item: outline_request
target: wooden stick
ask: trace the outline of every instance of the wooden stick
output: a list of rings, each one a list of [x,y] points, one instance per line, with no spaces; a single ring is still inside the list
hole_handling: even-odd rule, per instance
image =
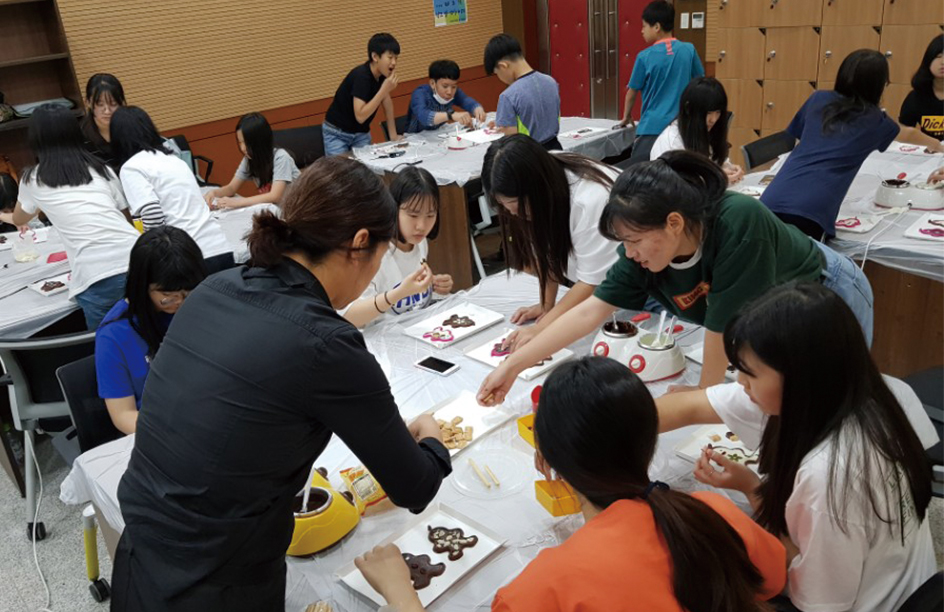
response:
[[[493,472],[487,464],[485,464],[484,467],[485,470],[491,479],[493,480],[496,487],[501,487],[500,482]]]
[[[489,489],[491,488],[491,484],[487,481],[485,477],[473,460],[470,458],[468,462],[484,486]]]

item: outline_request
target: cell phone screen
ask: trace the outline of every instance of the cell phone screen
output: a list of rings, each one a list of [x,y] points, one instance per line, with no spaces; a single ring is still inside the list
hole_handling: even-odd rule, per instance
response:
[[[428,357],[417,363],[418,366],[443,374],[455,366],[453,363],[433,357]]]

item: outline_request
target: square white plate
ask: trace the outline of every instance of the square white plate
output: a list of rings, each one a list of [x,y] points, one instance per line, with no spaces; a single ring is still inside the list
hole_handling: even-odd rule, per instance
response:
[[[858,214],[843,214],[841,211],[835,223],[835,227],[837,231],[853,233],[866,233],[875,228],[877,224],[881,221],[882,215]]]
[[[921,230],[940,230],[944,231],[944,225],[934,225],[929,222],[933,220],[944,224],[944,214],[940,213],[927,213],[922,216],[904,232],[904,236],[909,238],[939,242],[944,242],[944,236],[938,237],[928,234],[922,233]]]
[[[493,356],[492,351],[496,344],[500,344],[514,329],[506,328],[497,336],[479,346],[470,349],[465,352],[465,356],[495,368],[508,356]],[[550,360],[523,370],[517,377],[523,380],[529,381],[546,373],[572,357],[574,353],[568,349],[561,349],[553,354]]]
[[[71,271],[70,273],[66,273],[50,278],[38,281],[29,285],[30,289],[42,295],[47,296],[55,295],[69,290],[71,279]],[[48,282],[57,282],[62,283],[62,286],[46,291],[42,289],[43,285]]]
[[[468,302],[463,302],[448,310],[431,316],[423,321],[405,329],[403,333],[438,349],[453,345],[460,341],[502,321],[504,317],[499,313],[478,306]],[[470,327],[455,327],[444,325],[444,322],[454,316],[461,317],[468,317],[476,324]],[[436,333],[447,334],[447,340],[433,340],[430,334]]]
[[[433,418],[443,420],[448,422],[458,416],[462,417],[461,427],[472,427],[472,441],[464,448],[468,448],[484,435],[515,417],[497,408],[491,407],[485,407],[478,404],[474,392],[464,391],[457,396],[444,401],[427,411]],[[450,449],[451,456],[455,456],[464,449]]]
[[[685,356],[690,360],[701,365],[703,362],[703,353],[704,343],[700,342],[685,349]],[[730,365],[725,374],[726,379],[732,381],[736,381],[737,377],[737,373]]]
[[[742,463],[747,460],[753,462],[748,466],[757,471],[758,451],[746,447],[740,440],[732,440],[731,436],[737,437],[724,424],[704,426],[695,431],[690,438],[675,447],[675,451],[678,456],[693,463],[697,461],[705,447],[710,444],[716,450],[727,457]]]
[[[432,563],[445,563],[446,569],[442,575],[432,578],[430,585],[417,591],[422,605],[427,607],[474,568],[499,549],[505,543],[505,539],[487,528],[445,505],[435,504],[418,517],[407,527],[387,538],[379,544],[395,543],[402,552],[417,555],[428,554]],[[446,553],[433,553],[433,545],[428,538],[428,527],[462,528],[464,536],[476,535],[479,541],[473,546],[465,548],[461,558],[451,561]],[[336,570],[337,577],[350,588],[382,606],[387,602],[369,584],[352,562]]]

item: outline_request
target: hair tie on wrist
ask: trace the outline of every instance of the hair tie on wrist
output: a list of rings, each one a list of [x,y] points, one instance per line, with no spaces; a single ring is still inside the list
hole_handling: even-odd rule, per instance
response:
[[[387,296],[387,292],[386,290],[383,294],[383,296],[388,306],[393,307],[393,305],[389,300]]]
[[[651,492],[655,489],[665,490],[669,490],[671,488],[666,483],[656,480],[649,483],[644,492],[642,496],[643,500],[647,500]]]
[[[375,308],[380,314],[384,314],[384,313],[380,308],[377,303],[377,295],[375,295],[373,299],[373,304]]]

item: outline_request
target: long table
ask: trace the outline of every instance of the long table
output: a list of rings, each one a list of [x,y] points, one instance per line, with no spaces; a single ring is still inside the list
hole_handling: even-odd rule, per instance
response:
[[[456,289],[467,289],[473,285],[473,266],[470,229],[467,202],[482,191],[479,179],[488,144],[475,145],[463,150],[449,150],[444,136],[455,131],[454,127],[444,126],[437,130],[407,135],[408,148],[403,156],[394,158],[379,157],[391,143],[383,143],[354,150],[354,156],[379,174],[384,175],[390,180],[394,174],[409,164],[428,170],[435,178],[440,187],[440,230],[438,239],[430,242],[429,261],[434,271],[452,274]],[[577,117],[562,117],[560,124],[560,141],[565,151],[580,153],[598,160],[619,155],[631,145],[635,136],[635,127],[613,129],[617,122],[612,120]]]
[[[471,290],[453,296],[426,310],[397,317],[387,316],[364,331],[367,344],[388,377],[403,418],[410,419],[463,391],[474,392],[491,369],[465,356],[462,352],[488,338],[489,330],[451,347],[437,351],[403,334],[403,329],[435,312],[443,312],[464,299],[509,316],[519,306],[530,302],[538,288],[536,278],[522,274],[490,276]],[[496,590],[516,575],[543,548],[558,545],[583,523],[579,514],[555,519],[536,502],[532,481],[541,478],[533,468],[533,451],[518,435],[514,419],[475,442],[467,452],[512,451],[532,476],[521,489],[502,499],[484,500],[466,495],[454,484],[454,475],[445,480],[434,502],[452,507],[507,539],[505,546],[437,600],[430,609],[443,612],[487,609]],[[363,518],[352,534],[335,547],[310,558],[288,558],[286,605],[287,612],[301,612],[306,605],[323,598],[334,603],[338,611],[359,612],[376,608],[344,586],[334,572],[416,518],[406,510],[394,509]],[[133,448],[134,436],[127,436],[81,455],[61,487],[61,500],[72,505],[93,501],[100,512],[99,519],[120,533],[124,526],[117,500],[117,487]],[[678,457],[673,448],[696,428],[687,428],[661,435],[650,475],[683,490],[705,489],[691,477],[692,464]],[[336,486],[340,484],[337,470],[358,465],[357,459],[339,439],[333,438],[318,460]],[[530,411],[530,391],[544,379],[517,382],[501,410],[513,417]],[[419,371],[411,364],[431,353],[460,365],[460,370],[447,378]],[[663,395],[670,383],[697,384],[701,369],[691,361],[684,373],[673,381],[650,384],[653,395]],[[686,324],[678,342],[686,347],[703,339],[703,329]],[[570,346],[578,356],[589,353],[592,338],[587,337]],[[459,454],[455,467],[463,460]]]

